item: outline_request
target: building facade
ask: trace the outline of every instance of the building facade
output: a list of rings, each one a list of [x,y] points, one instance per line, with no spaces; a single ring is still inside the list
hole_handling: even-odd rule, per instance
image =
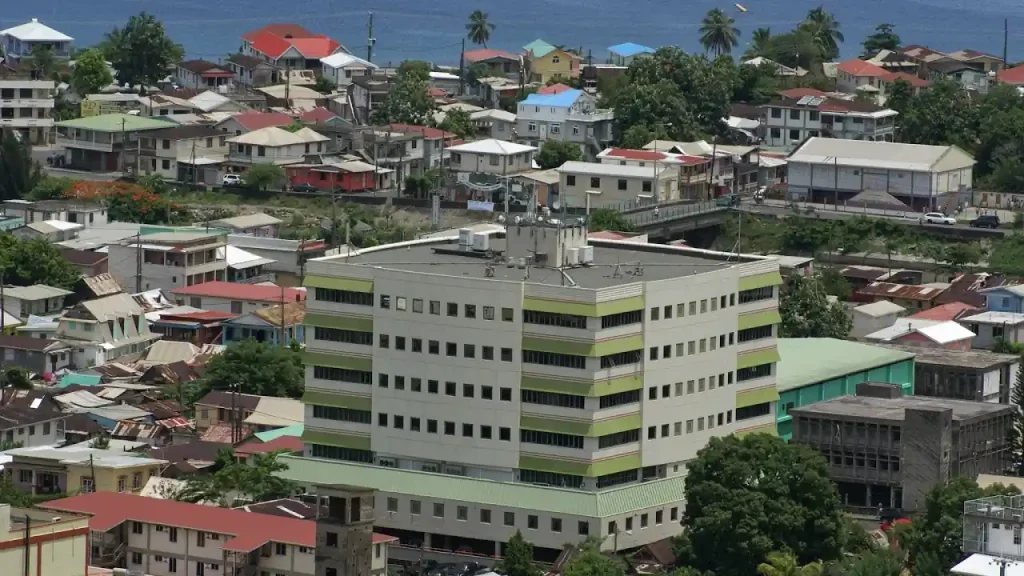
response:
[[[612,110],[598,109],[596,97],[581,90],[573,89],[554,94],[532,94],[518,104],[516,120],[518,140],[538,148],[547,139],[577,143],[586,158],[592,159],[610,144],[613,136],[612,129],[614,114]]]
[[[793,147],[811,137],[824,137],[855,140],[882,141],[893,142],[896,111],[867,103],[812,96],[786,98],[774,101],[762,107],[765,111],[765,145],[773,147]]]
[[[89,576],[89,529],[87,517],[73,514],[55,516],[50,512],[36,509],[14,508],[7,504],[0,504],[0,562],[6,574],[16,575],[57,576]]]
[[[759,431],[774,433],[775,367],[778,357],[774,335],[740,343],[737,329],[772,325],[781,281],[776,260],[749,256],[730,261],[715,253],[587,239],[582,226],[523,222],[495,236],[465,234],[459,244],[452,237],[385,246],[362,252],[359,259],[325,258],[307,263],[305,432],[306,458],[291,466],[290,478],[308,483],[335,473],[358,485],[382,489],[376,501],[378,524],[435,547],[469,547],[482,554],[496,554],[516,529],[538,530],[533,544],[553,552],[588,535],[602,537],[604,548],[638,546],[676,534],[686,464],[711,436]],[[488,500],[482,487],[497,482],[511,499]],[[614,486],[615,505],[601,509],[595,504]],[[505,264],[488,265],[479,254],[500,255]],[[445,497],[426,496],[428,487],[443,485]],[[404,488],[384,490],[384,478],[394,478]],[[642,481],[654,482],[658,489],[640,488]],[[629,504],[632,491],[646,495]],[[478,263],[480,274],[463,274]],[[606,262],[611,273],[592,266]],[[614,262],[635,262],[618,270]]]
[[[13,130],[21,136],[23,141],[33,145],[45,145],[50,143],[54,121],[52,114],[54,103],[55,82],[51,80],[41,80],[12,73],[6,74],[0,71],[0,128]]]
[[[227,262],[223,254],[226,244],[226,234],[213,232],[162,232],[146,235],[141,243],[134,239],[109,246],[110,272],[120,285],[135,291],[137,287],[144,291],[158,289],[171,292],[176,289],[214,281],[225,281]],[[138,276],[138,261],[141,256],[141,277]]]

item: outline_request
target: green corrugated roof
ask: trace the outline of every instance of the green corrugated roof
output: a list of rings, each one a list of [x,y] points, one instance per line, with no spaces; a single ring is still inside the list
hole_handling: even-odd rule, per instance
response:
[[[850,374],[864,371],[913,358],[913,353],[885,347],[829,338],[778,338],[777,345],[781,360],[777,365],[777,389],[781,392],[829,380]]]
[[[67,373],[62,376],[58,384],[58,388],[64,388],[71,385],[94,386],[101,384],[101,376],[97,374],[87,374]]]
[[[265,443],[283,436],[290,436],[301,437],[304,430],[304,424],[296,424],[294,425],[288,426],[254,434],[255,437]]]
[[[176,126],[171,121],[118,113],[112,113],[57,122],[55,126],[104,132],[112,132],[144,130],[166,128]]]
[[[556,49],[554,45],[540,39],[537,39],[524,46],[523,49],[528,52],[532,52],[534,57],[542,57]]]
[[[289,470],[278,475],[303,484],[343,484],[376,489],[387,493],[406,494],[428,499],[455,500],[475,504],[534,510],[596,518],[604,518],[624,514],[641,509],[681,503],[684,499],[684,479],[683,475],[597,492],[589,492],[448,475],[321,459],[288,456],[278,459],[289,466]]]

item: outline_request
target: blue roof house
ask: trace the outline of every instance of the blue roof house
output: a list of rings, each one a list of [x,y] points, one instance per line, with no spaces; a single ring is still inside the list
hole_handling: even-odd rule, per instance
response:
[[[520,140],[527,140],[531,146],[539,146],[547,139],[578,143],[586,159],[592,159],[608,145],[612,137],[613,111],[597,109],[596,97],[579,89],[569,89],[556,94],[531,94],[517,105],[517,134]]]
[[[630,42],[614,45],[608,48],[611,55],[611,64],[622,66],[629,66],[635,57],[647,54],[652,54],[656,51],[650,47]]]

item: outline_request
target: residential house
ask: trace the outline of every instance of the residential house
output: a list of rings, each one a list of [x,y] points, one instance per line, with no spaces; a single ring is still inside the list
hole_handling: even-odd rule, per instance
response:
[[[464,79],[458,74],[448,72],[432,71],[429,74],[429,86],[443,91],[447,94],[455,95],[460,94],[460,90],[464,89]]]
[[[154,334],[159,334],[163,342],[172,341],[187,342],[197,346],[202,346],[206,344],[215,344],[222,341],[222,322],[238,316],[229,312],[201,310],[203,311],[168,314],[159,314],[155,320],[149,320],[150,328]]]
[[[1004,69],[997,73],[997,80],[1002,83],[1018,87],[1024,86],[1024,66],[1016,66],[1016,67]]]
[[[855,58],[840,63],[836,66],[837,76],[837,89],[842,92],[849,93],[865,92],[871,95],[875,95],[882,91],[881,81],[890,73],[880,66]]]
[[[240,422],[252,415],[256,410],[262,396],[214,390],[195,402],[195,422],[197,431],[203,431],[223,423],[229,423],[234,420]]]
[[[258,58],[281,68],[287,68],[295,70],[318,70],[322,59],[339,52],[348,52],[342,45],[323,34],[315,34],[298,25],[292,24],[272,24],[242,35],[241,54]]]
[[[261,58],[238,53],[228,56],[224,64],[226,68],[232,71],[234,82],[245,86],[256,87],[275,84],[280,81],[281,68]]]
[[[863,102],[825,97],[804,96],[799,98],[785,98],[776,100],[761,107],[765,112],[765,146],[793,148],[809,138],[821,136],[831,138],[893,142],[896,111]]]
[[[198,111],[197,106],[185,98],[162,93],[157,93],[146,96],[142,96],[138,98],[139,115],[154,118],[161,118],[165,117],[169,120],[175,116],[191,115]]]
[[[224,162],[228,149],[227,141],[228,135],[212,126],[196,124],[165,128],[146,133],[141,140],[141,160],[142,170],[147,174],[156,174],[168,180],[213,184],[219,184],[218,167]]]
[[[917,346],[962,351],[971,349],[975,334],[957,322],[949,321],[936,321],[916,319],[911,317],[900,317],[890,326],[864,336],[862,340],[877,344],[898,344],[906,346]]]
[[[503,176],[525,172],[533,170],[533,161],[536,151],[536,147],[494,139],[487,139],[460,144],[449,148],[451,155],[450,170],[457,172],[464,172],[490,174]]]
[[[19,238],[28,240],[35,239],[40,239],[50,243],[56,243],[71,240],[77,238],[79,231],[84,227],[80,224],[66,222],[58,220],[49,220],[47,221],[37,221],[12,230],[11,234]]]
[[[489,109],[471,113],[470,118],[477,127],[494,139],[510,141],[515,139],[516,115],[513,113],[498,109]]]
[[[902,346],[897,348],[915,353],[914,361],[913,394],[921,396],[1006,404],[1010,402],[1010,397],[1021,363],[1021,355],[1009,354],[999,354],[976,348],[977,338],[970,351],[951,351],[942,349]]]
[[[63,448],[40,447],[36,448],[19,448],[5,452],[13,460],[4,466],[10,471],[12,481],[19,490],[34,495],[48,495],[79,491],[83,493],[102,492],[121,493],[140,492],[150,477],[159,476],[160,468],[166,464],[165,460],[142,457],[136,454],[77,445]]]
[[[303,425],[305,409],[301,400],[264,396],[260,396],[256,407],[252,413],[244,418],[243,424],[252,427],[258,433],[299,425]]]
[[[253,339],[259,342],[266,342],[275,346],[280,345],[282,333],[286,341],[285,346],[294,341],[300,344],[305,344],[304,329],[302,323],[305,313],[304,302],[300,301],[256,310],[252,312],[230,319],[223,321],[222,344],[226,345],[249,339]]]
[[[262,442],[255,438],[234,448],[235,459],[243,463],[251,462],[252,458],[257,454],[265,454],[280,453],[284,455],[292,455],[301,456],[303,451],[303,443],[301,437],[295,436],[281,436],[268,442]],[[249,512],[254,512],[274,514],[275,512],[272,505],[270,510],[261,510],[263,502],[241,508]],[[293,510],[289,509],[284,513],[293,513]],[[281,515],[281,510],[276,510],[277,515]],[[295,502],[285,500],[282,502]]]
[[[246,111],[232,116],[215,125],[220,131],[237,136],[269,127],[281,127],[288,126],[294,122],[294,118],[288,114],[281,112]]]
[[[948,284],[941,284],[907,285],[890,282],[872,282],[861,288],[855,290],[850,299],[853,301],[870,303],[884,300],[897,304],[908,310],[915,312],[932,308],[935,304],[938,297],[948,288]]]
[[[477,66],[483,66],[487,68],[487,76],[498,77],[518,77],[521,66],[521,57],[515,54],[501,50],[485,48],[463,52],[463,59],[467,68]]]
[[[68,59],[71,55],[71,45],[73,38],[43,24],[35,17],[29,22],[0,31],[0,50],[5,58],[16,64],[21,59],[30,57],[33,49],[38,46],[51,49],[55,58],[60,59]]]
[[[274,273],[277,284],[287,286],[300,286],[305,264],[309,259],[323,256],[327,249],[327,244],[321,239],[297,240],[274,238],[264,238],[245,235],[232,235],[228,236],[229,245],[239,247],[247,252],[272,261],[264,266],[265,270]]]
[[[887,75],[881,78],[880,87],[882,93],[887,96],[891,93],[897,81],[901,81],[906,83],[910,87],[912,95],[918,95],[930,85],[929,81],[912,74],[905,72],[890,72]]]
[[[248,106],[242,102],[233,99],[224,94],[211,90],[206,90],[188,99],[189,102],[196,107],[203,113],[238,113],[250,110]]]
[[[84,368],[90,366],[99,366],[124,355],[144,352],[159,336],[151,332],[141,307],[131,296],[121,293],[77,304],[59,320],[55,339],[73,347],[72,364],[74,368]]]
[[[55,340],[15,335],[0,334],[0,352],[3,356],[5,367],[17,366],[39,376],[50,375],[71,365],[71,346]]]
[[[390,130],[386,127],[382,127],[362,132],[363,148],[377,167],[384,167],[393,171],[392,175],[400,190],[403,181],[407,176],[421,174],[431,168],[423,163],[427,159],[441,161],[440,149],[436,155],[426,150],[426,143],[423,133],[411,131],[403,132]],[[448,157],[447,150],[444,157]]]
[[[38,284],[26,287],[18,286],[9,286],[5,288],[3,299],[3,310],[22,319],[27,319],[30,315],[43,316],[60,312],[64,308],[64,299],[74,293],[64,289]]]
[[[751,66],[757,68],[763,66],[767,66],[774,70],[777,76],[782,77],[801,77],[806,75],[808,71],[799,67],[793,68],[774,61],[768,58],[761,56],[743,61],[741,65]]]
[[[693,155],[644,149],[609,148],[599,153],[596,158],[600,163],[642,167],[653,166],[662,166],[678,170],[680,198],[693,199],[704,199],[710,197],[709,190],[711,182],[712,155]]]
[[[103,204],[74,200],[12,201],[4,203],[3,208],[5,215],[19,217],[26,223],[33,223],[39,221],[50,221],[54,220],[78,224],[85,228],[90,228],[96,226],[105,226],[107,222],[107,215],[106,208]]]
[[[32,145],[50,145],[52,128],[54,124],[52,113],[54,106],[55,82],[51,79],[39,79],[30,74],[26,74],[0,66],[0,129],[12,130],[21,136],[22,140]],[[0,44],[4,37],[0,34]]]
[[[982,289],[977,292],[984,296],[984,311],[978,314],[962,317],[959,321],[978,335],[974,346],[984,349],[992,349],[999,340],[1010,343],[1024,342],[1024,285],[1015,284]]]
[[[610,59],[609,64],[617,66],[626,67],[630,66],[635,58],[655,53],[654,49],[646,46],[630,42],[619,44],[608,48],[610,55]]]
[[[353,77],[348,97],[344,99],[340,105],[332,99],[333,104],[329,104],[329,108],[336,113],[346,117],[345,110],[352,107],[355,121],[361,124],[369,124],[370,113],[381,105],[386,99],[391,87],[391,78],[381,78],[360,76]]]
[[[322,76],[341,89],[347,89],[352,83],[353,78],[371,76],[378,67],[374,64],[345,52],[338,52],[320,60],[322,71]]]
[[[434,168],[441,167],[449,157],[448,150],[462,141],[457,141],[454,133],[436,128],[426,126],[406,124],[389,124],[383,128],[392,134],[418,135],[419,139],[410,140],[410,153],[414,157],[410,169],[417,173]],[[422,144],[419,148],[421,158],[415,158],[417,144]]]
[[[292,83],[264,86],[255,89],[255,92],[262,94],[266,99],[267,106],[272,108],[287,109],[305,109],[326,105],[327,101],[326,96],[308,87]]]
[[[33,391],[22,397],[16,397],[9,393],[5,394],[6,403],[0,406],[0,440],[9,443],[20,443],[20,447],[33,448],[58,445],[64,442],[64,421],[67,416],[50,395]],[[0,337],[5,341],[12,337]],[[5,347],[4,351],[11,349]]]
[[[346,160],[344,161],[325,161],[313,164],[308,163],[294,164],[285,167],[288,184],[291,188],[304,183],[323,191],[362,192],[390,187],[391,176],[395,171],[388,168],[381,168],[371,164],[357,160]]]
[[[558,78],[567,80],[578,78],[580,74],[580,57],[573,53],[538,39],[522,47],[527,57],[530,76],[529,81],[546,84],[550,81]]]
[[[560,175],[559,188],[562,206],[582,207],[589,202],[592,207],[631,205],[648,201],[670,201],[679,199],[678,181],[679,172],[671,166],[645,167],[570,161],[565,163],[557,169]],[[587,194],[592,191],[600,194]]]
[[[32,508],[13,508],[8,504],[1,504],[0,509],[0,563],[9,574],[29,574],[34,573],[38,576],[90,576],[95,573],[90,569],[88,560],[89,548],[89,529],[87,516],[69,514],[55,515],[51,512]],[[33,544],[25,544],[33,538],[39,538],[34,546],[38,551],[34,560],[26,551]]]
[[[272,260],[260,257],[235,246],[227,245],[221,250],[227,262],[227,277],[225,281],[242,284],[271,283],[275,281],[275,274],[267,270],[267,266],[273,264]]]
[[[206,88],[215,88],[231,85],[234,75],[233,71],[226,67],[206,60],[199,59],[181,62],[175,65],[175,76],[180,86],[197,89]]]
[[[607,79],[615,79],[626,75],[629,67],[610,64],[594,63],[594,64],[581,64],[581,73],[584,89],[591,93],[596,93],[598,88],[599,81]]]
[[[865,336],[893,325],[897,319],[906,314],[906,308],[887,300],[880,300],[871,303],[858,306],[850,310],[850,314],[852,321],[852,328],[849,335],[851,339],[861,339]]]
[[[304,127],[295,132],[276,127],[268,127],[227,139],[230,146],[228,158],[229,163],[243,172],[252,164],[264,164],[283,165],[303,162],[306,155],[324,152],[324,145],[328,138],[308,128]]]
[[[249,285],[224,282],[208,282],[175,289],[171,291],[179,305],[188,305],[198,309],[226,312],[234,314],[246,314],[284,302],[297,302],[306,300],[306,290],[270,285]]]
[[[960,193],[972,190],[974,158],[956,146],[934,146],[887,142],[844,140],[818,137],[806,140],[788,156],[787,188],[791,199],[804,199],[813,202],[842,202],[865,190],[884,191],[915,209],[934,210],[945,205],[955,205]]]
[[[981,94],[987,94],[996,81],[996,75],[985,72],[966,63],[954,60],[941,60],[933,62],[925,64],[925,72],[930,80],[934,81],[944,77],[952,79],[965,89]],[[1004,70],[1003,74],[1010,74],[1009,70]]]
[[[120,285],[138,291],[158,290],[171,291],[177,288],[206,282],[223,281],[226,277],[226,260],[217,254],[226,244],[226,234],[216,231],[198,232],[162,232],[145,235],[138,240],[132,239],[110,244],[108,250],[110,261],[110,273]],[[141,276],[139,272],[138,260],[141,251]]]
[[[613,136],[612,128],[614,119],[614,111],[597,109],[597,99],[592,95],[580,90],[567,90],[560,93],[548,95],[531,94],[517,105],[517,138],[535,147],[549,139],[577,143],[586,158],[595,158],[598,153],[606,148]]]
[[[83,277],[87,278],[107,273],[108,255],[104,252],[95,252],[61,247],[60,250],[64,259],[77,268]]]
[[[281,220],[261,212],[243,215],[211,221],[208,225],[227,230],[232,234],[244,234],[262,237],[277,238],[281,222]]]
[[[534,170],[517,174],[512,181],[521,185],[523,192],[522,197],[527,199],[532,197],[539,206],[556,207],[559,196],[559,174],[556,168],[546,170]]]
[[[57,122],[57,145],[66,149],[65,156],[70,166],[81,170],[104,171],[132,171],[138,173],[140,156],[142,134],[166,128],[170,125],[163,120],[126,114],[114,113]]]
[[[935,62],[950,61],[961,62],[985,73],[997,72],[1005,68],[1005,63],[1001,57],[969,49],[963,49],[947,53],[939,52],[923,46],[911,45],[901,49],[902,55],[913,59],[923,64],[929,64]]]

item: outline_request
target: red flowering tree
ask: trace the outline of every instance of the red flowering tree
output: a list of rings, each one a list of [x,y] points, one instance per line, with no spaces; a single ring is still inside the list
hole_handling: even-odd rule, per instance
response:
[[[109,220],[147,224],[168,224],[181,223],[187,219],[187,212],[179,206],[158,195],[136,184],[124,182],[75,181],[67,190],[66,197],[85,201],[101,203],[107,206]]]

